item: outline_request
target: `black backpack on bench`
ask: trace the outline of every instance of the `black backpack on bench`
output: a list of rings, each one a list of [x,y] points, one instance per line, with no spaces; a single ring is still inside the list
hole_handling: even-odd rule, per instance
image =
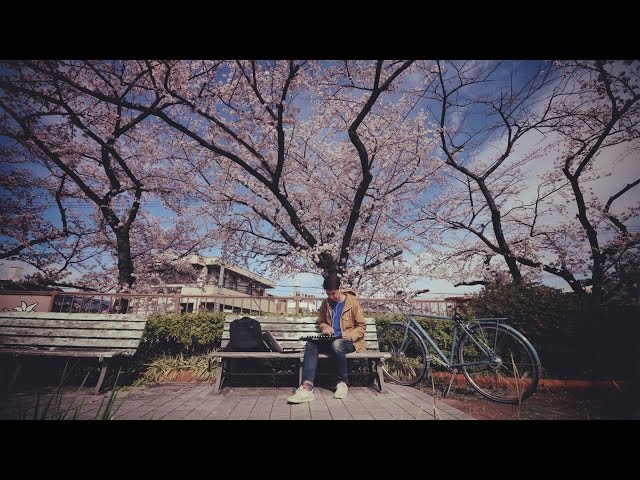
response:
[[[231,322],[229,329],[230,338],[229,342],[225,348],[225,351],[238,352],[262,352],[269,351],[264,342],[260,322],[250,317],[242,317]]]

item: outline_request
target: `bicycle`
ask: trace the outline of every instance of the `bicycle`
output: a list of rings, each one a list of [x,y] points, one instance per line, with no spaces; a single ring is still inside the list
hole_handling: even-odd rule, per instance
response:
[[[461,305],[472,297],[450,297],[445,299],[453,302],[453,313],[451,317],[433,314],[425,314],[409,311],[404,322],[389,324],[379,332],[379,350],[389,352],[392,356],[383,363],[383,372],[390,381],[403,385],[415,385],[429,373],[430,357],[425,341],[435,353],[434,359],[451,373],[451,380],[443,392],[443,397],[449,393],[454,379],[460,370],[473,388],[485,397],[500,403],[519,403],[535,393],[541,374],[541,363],[535,349],[524,335],[512,327],[503,323],[508,318],[481,318],[470,320],[464,318],[460,312]],[[453,321],[452,342],[448,358],[414,317],[421,317]]]

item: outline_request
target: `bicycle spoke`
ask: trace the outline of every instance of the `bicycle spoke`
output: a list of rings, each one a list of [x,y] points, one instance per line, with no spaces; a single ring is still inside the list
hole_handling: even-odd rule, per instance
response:
[[[493,400],[506,403],[518,403],[532,394],[537,385],[540,373],[536,354],[527,344],[526,339],[512,329],[500,324],[479,324],[472,327],[471,332],[473,339],[467,335],[462,339],[458,350],[459,362],[464,363],[477,363],[477,365],[465,365],[462,369],[467,380],[479,393]],[[479,342],[488,353],[484,352],[474,341],[474,339]],[[488,345],[494,345],[492,350]]]
[[[404,385],[413,385],[419,382],[424,376],[428,370],[428,358],[426,349],[423,342],[412,329],[407,329],[404,325],[398,324],[391,324],[381,330],[378,337],[380,351],[391,353],[391,358],[386,360],[383,364],[383,372],[393,382]]]

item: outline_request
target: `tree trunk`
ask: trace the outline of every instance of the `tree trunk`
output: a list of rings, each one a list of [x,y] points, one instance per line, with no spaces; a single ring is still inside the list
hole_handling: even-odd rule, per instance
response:
[[[124,229],[116,230],[118,254],[118,289],[121,290],[129,291],[135,282],[133,261],[131,255],[129,230]],[[129,300],[124,298],[117,298],[113,308],[115,313],[126,313],[129,305]]]

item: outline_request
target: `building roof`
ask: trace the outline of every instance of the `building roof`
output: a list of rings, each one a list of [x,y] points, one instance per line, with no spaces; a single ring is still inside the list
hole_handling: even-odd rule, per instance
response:
[[[207,266],[210,265],[223,265],[225,269],[233,271],[243,276],[251,279],[261,284],[267,288],[275,288],[276,284],[270,280],[257,274],[243,268],[227,262],[222,262],[219,257],[210,257],[192,256],[191,261],[192,264],[203,265]]]

